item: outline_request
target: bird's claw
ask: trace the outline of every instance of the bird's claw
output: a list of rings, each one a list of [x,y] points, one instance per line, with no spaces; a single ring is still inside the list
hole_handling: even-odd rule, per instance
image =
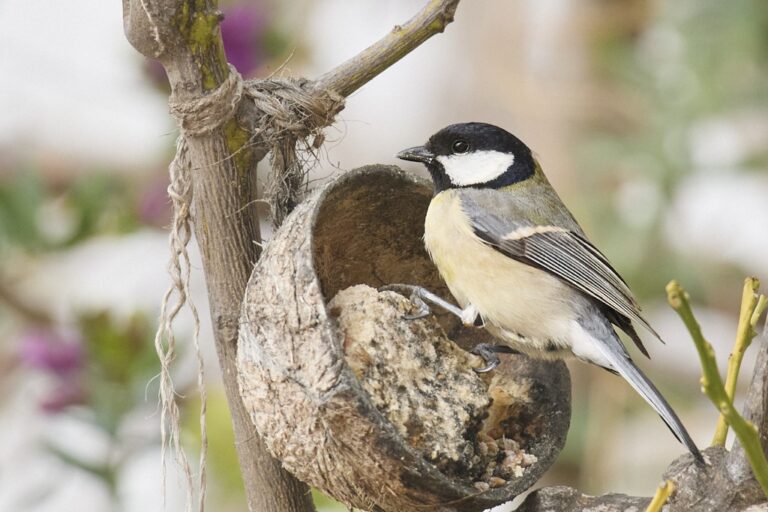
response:
[[[519,352],[505,345],[496,345],[488,343],[482,343],[475,346],[470,352],[471,353],[480,357],[484,360],[485,364],[483,367],[473,369],[477,373],[484,373],[492,371],[501,364],[497,353],[518,354]]]
[[[427,317],[432,313],[431,309],[422,298],[422,294],[421,293],[424,289],[418,286],[403,284],[390,284],[378,288],[378,291],[392,291],[408,296],[410,301],[417,309],[417,313],[404,315],[403,318],[407,320],[415,320]]]
[[[417,312],[414,314],[409,314],[402,316],[406,320],[415,320],[427,317],[432,313],[431,309],[421,298],[418,293],[414,292],[409,299],[413,305],[417,308]]]
[[[380,287],[378,291],[393,291],[409,297],[412,303],[418,308],[418,312],[413,315],[406,315],[404,318],[411,320],[422,318],[431,314],[431,308],[425,303],[428,302],[445,310],[460,318],[462,314],[462,310],[449,302],[426,289],[420,286],[404,284],[390,284],[385,286]]]

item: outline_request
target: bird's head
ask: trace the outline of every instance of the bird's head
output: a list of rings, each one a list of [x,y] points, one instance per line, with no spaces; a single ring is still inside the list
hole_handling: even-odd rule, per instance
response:
[[[436,193],[446,189],[468,187],[497,189],[523,181],[533,176],[537,167],[530,149],[516,137],[503,129],[486,123],[471,122],[451,125],[435,133],[424,146],[419,146],[406,149],[398,153],[397,158],[424,163],[433,178]]]

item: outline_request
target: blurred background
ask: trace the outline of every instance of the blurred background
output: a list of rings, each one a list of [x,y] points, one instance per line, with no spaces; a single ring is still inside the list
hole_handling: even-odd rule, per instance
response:
[[[551,181],[592,238],[625,277],[667,345],[647,340],[653,361],[638,360],[670,400],[700,446],[708,445],[717,419],[713,407],[700,395],[698,357],[681,323],[666,305],[664,285],[675,277],[691,292],[699,318],[723,366],[732,343],[744,275],[768,278],[768,7],[762,0],[489,0],[460,4],[454,24],[351,97],[333,128],[313,178],[320,180],[367,163],[394,163],[397,150],[420,143],[445,124],[473,120],[499,124],[520,137],[537,153]],[[0,511],[161,511],[157,364],[152,341],[162,295],[167,283],[167,168],[178,132],[167,110],[167,86],[161,66],[143,59],[124,39],[119,2],[91,1],[0,0],[0,338]],[[222,1],[224,42],[230,60],[244,76],[265,77],[274,71],[313,78],[359,51],[409,16],[423,3],[403,0]],[[624,384],[608,373],[572,363],[574,414],[567,447],[540,485],[565,484],[589,493],[652,494],[668,462],[684,452],[652,410]],[[210,509],[219,511],[242,510],[244,504],[227,411],[212,343],[200,265],[195,252],[194,299],[201,311],[209,383]],[[175,373],[183,415],[183,435],[193,452],[199,437],[189,318],[182,318],[177,329],[184,346]],[[181,481],[170,468],[166,510],[182,509]],[[741,391],[751,375],[753,346],[744,365]],[[322,512],[344,510],[327,499],[317,496]]]

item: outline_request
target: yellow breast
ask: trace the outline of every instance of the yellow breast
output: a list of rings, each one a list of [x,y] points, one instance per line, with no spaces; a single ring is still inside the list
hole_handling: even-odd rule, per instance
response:
[[[458,200],[453,191],[449,190],[440,193],[434,197],[429,206],[425,221],[425,245],[441,275],[448,285],[459,304],[463,308],[468,302],[466,295],[462,292],[461,287],[455,290],[452,285],[457,279],[460,281],[469,262],[469,253],[481,249],[482,242],[475,236]]]
[[[565,310],[564,306],[574,292],[571,288],[549,274],[508,257],[484,243],[474,233],[468,218],[462,209],[461,200],[456,190],[446,190],[434,197],[429,207],[425,221],[425,245],[439,271],[457,302],[462,308],[471,303],[476,307],[486,322],[492,335],[505,330],[515,334],[518,342],[523,336],[536,346],[552,342],[559,344],[570,328],[569,319],[558,313]]]

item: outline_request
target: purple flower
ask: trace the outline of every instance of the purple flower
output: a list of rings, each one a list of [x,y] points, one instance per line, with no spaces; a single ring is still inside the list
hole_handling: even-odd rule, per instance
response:
[[[27,366],[46,373],[53,377],[50,391],[40,402],[41,409],[48,413],[58,413],[72,405],[85,403],[87,396],[86,392],[81,383],[85,359],[84,349],[79,339],[72,335],[61,334],[50,329],[38,328],[25,333],[19,340],[19,358]]]
[[[49,330],[38,329],[29,331],[20,338],[19,351],[20,359],[29,366],[62,377],[71,375],[81,369],[84,363],[84,354],[82,345],[76,338],[59,334]]]
[[[264,53],[262,47],[262,37],[267,25],[267,16],[265,10],[251,1],[223,7],[224,19],[220,26],[225,52],[228,60],[242,75],[247,76],[254,72],[262,63],[264,59]]]

